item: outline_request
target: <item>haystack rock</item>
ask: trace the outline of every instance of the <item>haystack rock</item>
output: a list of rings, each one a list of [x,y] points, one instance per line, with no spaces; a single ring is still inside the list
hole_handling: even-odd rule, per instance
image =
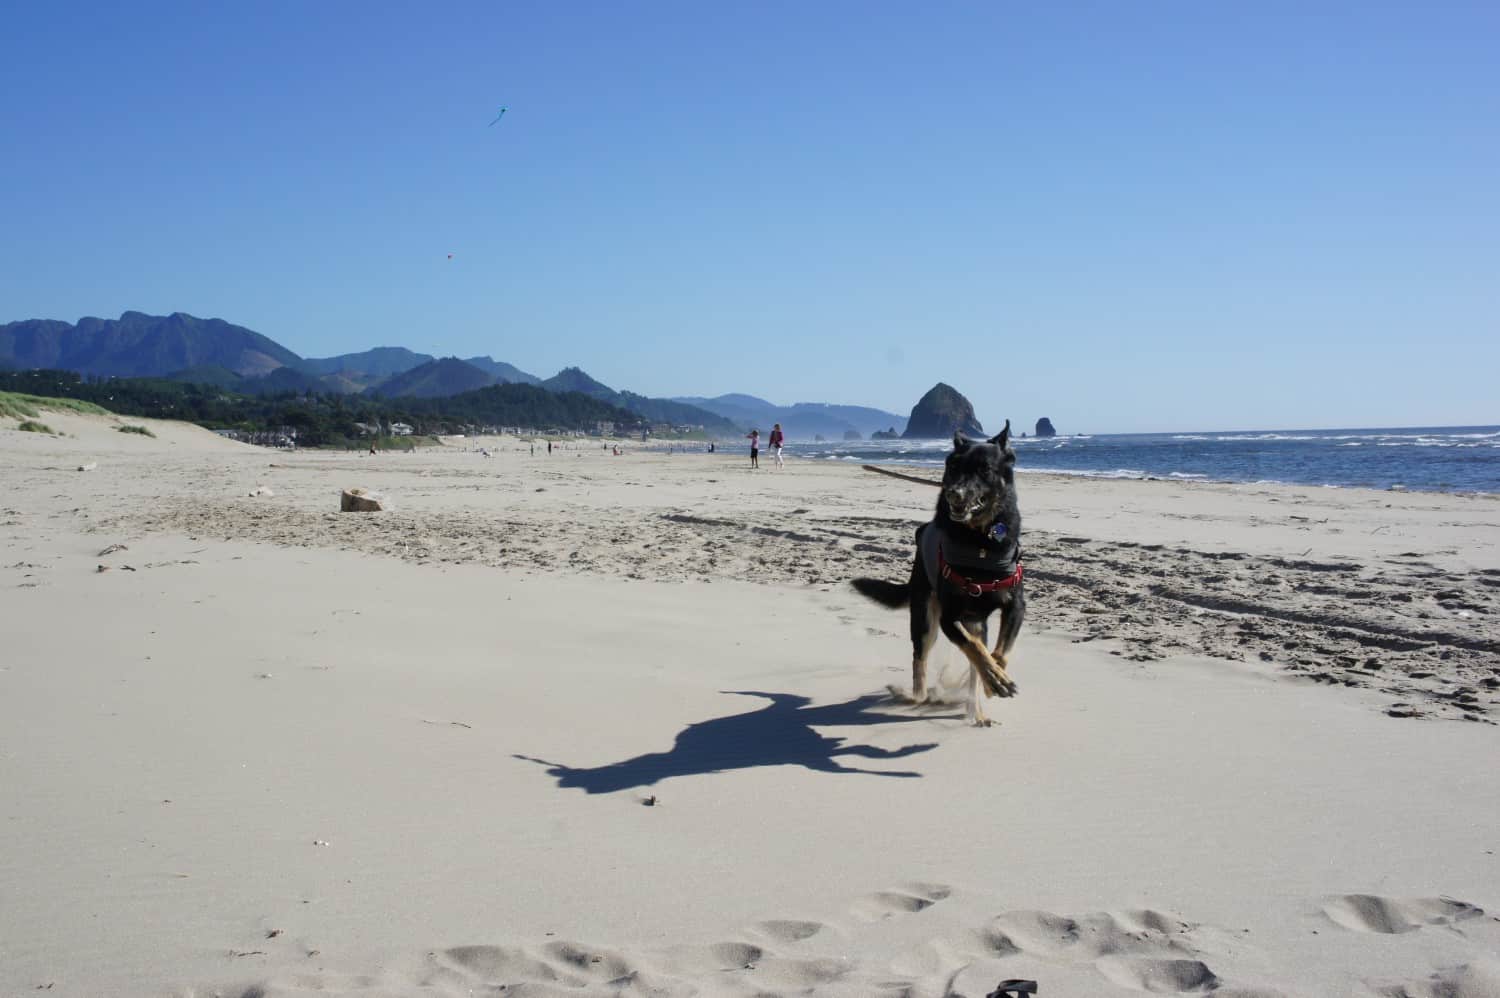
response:
[[[922,397],[912,410],[902,439],[941,439],[960,433],[975,438],[984,436],[983,430],[975,415],[971,404],[959,391],[944,383],[938,383]]]
[[[1035,436],[1039,438],[1049,438],[1054,437],[1058,434],[1049,418],[1043,417],[1037,421],[1035,429]]]

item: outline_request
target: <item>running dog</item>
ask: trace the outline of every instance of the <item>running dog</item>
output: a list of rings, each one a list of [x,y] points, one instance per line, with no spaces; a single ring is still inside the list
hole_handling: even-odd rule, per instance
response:
[[[917,550],[909,582],[903,584],[863,577],[851,583],[863,595],[890,608],[909,605],[913,651],[911,703],[927,700],[926,661],[939,630],[963,652],[970,665],[968,720],[978,726],[989,726],[980,698],[981,684],[987,696],[1013,696],[1018,690],[1006,671],[1007,656],[1019,633],[1025,610],[1020,544],[1021,522],[1014,486],[1015,453],[1010,444],[1010,423],[989,441],[973,441],[955,433],[953,450],[947,458],[935,515],[915,532]],[[987,648],[989,617],[1000,610],[997,640],[992,651]]]

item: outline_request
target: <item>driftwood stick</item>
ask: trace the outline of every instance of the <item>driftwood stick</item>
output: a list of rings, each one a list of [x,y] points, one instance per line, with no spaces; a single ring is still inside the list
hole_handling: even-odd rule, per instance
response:
[[[874,472],[910,482],[941,488],[942,482],[927,478],[901,473],[877,466],[867,464],[861,466],[863,470]]]

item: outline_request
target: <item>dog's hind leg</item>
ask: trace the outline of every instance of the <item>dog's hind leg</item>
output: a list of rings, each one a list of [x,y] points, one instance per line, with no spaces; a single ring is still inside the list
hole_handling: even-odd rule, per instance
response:
[[[1014,645],[1024,619],[1025,609],[1024,592],[1019,583],[1014,589],[1011,597],[1000,609],[1000,619],[996,643],[992,652],[992,656],[1003,670],[1008,669],[1008,654]]]
[[[926,671],[927,661],[939,631],[938,622],[938,603],[936,595],[929,592],[920,609],[914,600],[912,607],[912,624],[914,653],[912,669],[913,673],[912,702],[921,703],[927,699]],[[920,633],[918,618],[919,611],[922,618],[920,622]]]
[[[910,595],[910,634],[913,648],[912,671],[912,687],[909,693],[894,686],[889,687],[890,692],[898,699],[918,704],[927,700],[926,668],[929,655],[938,633],[938,608],[936,596],[927,580],[919,558],[915,561],[909,585]]]

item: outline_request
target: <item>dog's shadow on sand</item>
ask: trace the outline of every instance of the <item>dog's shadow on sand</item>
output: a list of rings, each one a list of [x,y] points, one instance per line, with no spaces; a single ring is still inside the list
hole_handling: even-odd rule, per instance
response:
[[[955,716],[921,713],[904,715],[878,712],[872,708],[892,703],[886,694],[869,694],[846,702],[813,707],[809,698],[791,694],[750,691],[723,691],[731,694],[764,698],[770,703],[758,709],[690,724],[677,735],[671,750],[643,755],[595,767],[574,767],[518,754],[513,757],[543,765],[561,788],[579,788],[592,795],[653,785],[668,778],[767,766],[798,765],[818,772],[873,775],[914,779],[922,774],[904,770],[875,770],[846,765],[841,759],[853,757],[868,759],[900,759],[936,748],[936,742],[914,744],[895,749],[845,743],[845,738],[820,734],[814,727],[849,727],[890,724]]]

